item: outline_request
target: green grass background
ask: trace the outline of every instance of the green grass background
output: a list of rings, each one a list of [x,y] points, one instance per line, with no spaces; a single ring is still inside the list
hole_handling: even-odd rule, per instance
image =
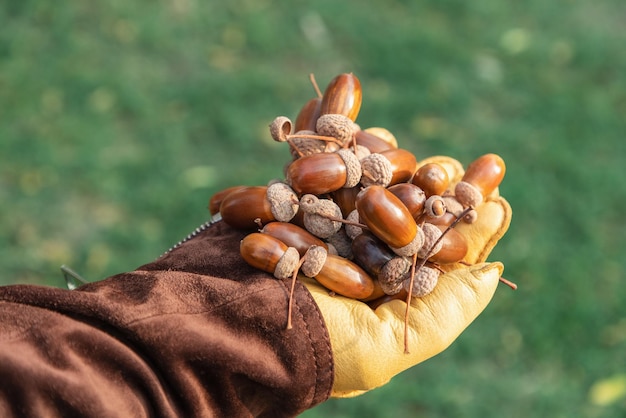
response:
[[[625,266],[626,234],[623,212],[626,202],[626,3],[616,0],[495,1],[303,1],[239,0],[226,2],[187,0],[82,2],[72,1],[6,0],[0,14],[0,284],[35,283],[64,287],[59,267],[65,263],[93,282],[152,260],[208,218],[207,201],[215,191],[236,184],[262,184],[281,175],[289,152],[269,138],[267,125],[277,115],[295,116],[300,106],[314,94],[307,77],[312,72],[323,87],[337,73],[353,71],[362,82],[365,97],[358,121],[363,127],[384,126],[420,158],[446,153],[466,164],[483,153],[496,152],[507,161],[507,174],[500,190],[514,208],[512,227],[490,257],[505,262],[505,276],[520,286],[516,293],[501,285],[487,310],[446,352],[394,378],[387,386],[350,400],[331,400],[303,414],[307,417],[617,417],[626,416],[626,308]]]

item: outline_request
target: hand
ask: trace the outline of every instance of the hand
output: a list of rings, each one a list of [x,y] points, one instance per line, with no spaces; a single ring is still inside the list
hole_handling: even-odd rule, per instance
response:
[[[385,384],[395,375],[445,350],[486,307],[494,294],[503,270],[503,264],[498,262],[486,263],[487,257],[508,228],[511,220],[511,209],[507,201],[500,197],[497,189],[477,208],[478,220],[472,224],[460,223],[455,227],[467,240],[469,250],[464,260],[467,264],[458,263],[446,268],[446,273],[441,275],[433,292],[423,298],[413,298],[409,311],[406,338],[408,352],[405,352],[405,325],[406,303],[401,300],[395,300],[382,304],[374,310],[362,302],[337,295],[332,295],[312,279],[303,279],[321,311],[329,331],[335,364],[335,379],[331,397],[353,397]],[[445,157],[434,157],[422,162],[437,162],[445,166],[453,183],[459,182],[463,174],[463,168],[458,161]]]

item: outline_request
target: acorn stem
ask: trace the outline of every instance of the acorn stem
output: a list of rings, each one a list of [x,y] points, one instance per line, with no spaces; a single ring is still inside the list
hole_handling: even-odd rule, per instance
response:
[[[319,99],[323,97],[323,94],[320,89],[315,79],[315,77],[313,73],[310,73],[309,76],[310,81]]]
[[[514,290],[517,290],[518,286],[515,283],[508,280],[503,277],[501,277],[500,276],[499,281],[505,284]]]
[[[405,312],[404,327],[404,353],[409,354],[410,352],[408,346],[408,329],[409,315],[410,301],[412,296],[413,284],[414,279],[416,271],[417,253],[412,255],[412,262],[411,266],[410,277],[411,283],[407,292],[406,308]]]
[[[288,313],[287,324],[286,329],[292,329],[292,320],[293,302],[293,298],[295,286],[297,275],[301,267],[305,260],[303,256],[299,261],[297,268],[294,271],[292,277],[290,292],[288,303]]]
[[[365,230],[366,230],[370,229],[366,225],[358,222],[351,221],[346,219],[334,217],[329,215],[322,215],[326,218],[331,221],[335,222],[339,222],[344,224],[349,225],[355,226]]]
[[[304,156],[304,153],[299,149],[290,136],[288,136],[287,139],[288,144],[292,147],[293,150],[297,153],[300,158]]]

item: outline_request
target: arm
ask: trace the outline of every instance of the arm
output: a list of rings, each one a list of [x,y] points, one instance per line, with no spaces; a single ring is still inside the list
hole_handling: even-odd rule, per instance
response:
[[[2,417],[55,416],[232,416],[292,416],[327,399],[333,383],[333,364],[329,338],[320,313],[309,292],[301,284],[296,288],[292,330],[286,330],[287,284],[249,267],[240,258],[238,248],[242,234],[220,222],[155,261],[132,272],[118,275],[73,291],[31,286],[0,287],[0,409]]]

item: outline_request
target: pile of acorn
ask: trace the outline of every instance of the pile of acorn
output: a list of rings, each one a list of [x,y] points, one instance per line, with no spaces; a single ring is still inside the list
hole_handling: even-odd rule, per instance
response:
[[[361,129],[355,122],[361,106],[362,94],[360,82],[355,75],[346,73],[336,76],[322,93],[311,76],[317,95],[303,106],[293,124],[288,117],[279,116],[270,124],[270,132],[274,140],[287,143],[293,158],[286,167],[284,180],[270,182],[267,186],[234,186],[216,193],[209,201],[211,216],[220,214],[223,221],[233,227],[252,231],[241,241],[240,252],[246,262],[281,279],[294,278],[298,273],[315,279],[331,292],[366,302],[372,306],[391,298],[421,297],[431,292],[436,285],[444,264],[463,262],[469,246],[463,236],[453,228],[460,222],[474,222],[478,216],[475,209],[501,182],[505,173],[505,162],[496,154],[485,154],[468,165],[461,181],[453,186],[445,167],[435,162],[420,165],[412,153],[398,147],[396,138],[385,128]]]

